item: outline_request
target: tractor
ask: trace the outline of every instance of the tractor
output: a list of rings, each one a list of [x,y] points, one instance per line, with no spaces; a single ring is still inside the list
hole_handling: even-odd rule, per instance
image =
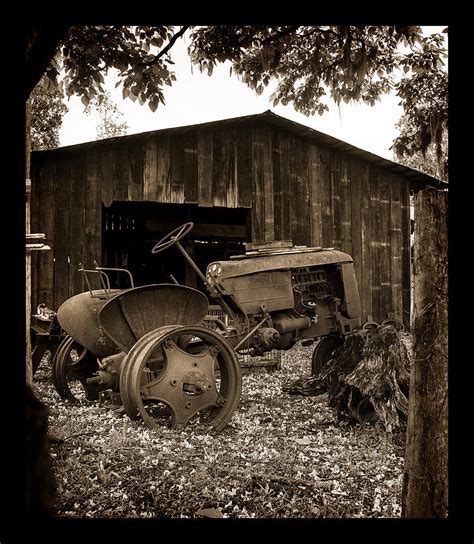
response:
[[[141,419],[152,429],[164,423],[177,430],[193,422],[222,430],[230,420],[239,403],[242,386],[242,376],[239,355],[259,356],[271,350],[288,350],[300,341],[305,345],[315,344],[312,359],[312,371],[316,376],[347,334],[361,326],[361,309],[353,261],[349,255],[331,248],[293,246],[290,241],[248,245],[246,254],[232,256],[229,260],[210,262],[204,275],[179,242],[193,229],[193,223],[186,223],[169,233],[153,246],[152,253],[158,254],[175,245],[205,284],[207,294],[176,282],[135,286],[129,270],[96,267],[91,269],[80,268],[90,289],[66,300],[57,311],[57,319],[65,335],[53,358],[52,376],[55,389],[64,400],[77,401],[80,392],[89,400],[106,399],[133,419]],[[109,276],[111,271],[128,274],[131,286],[120,290],[111,288]],[[221,307],[227,318],[209,326],[209,298]],[[92,289],[89,274],[98,274],[102,289]]]

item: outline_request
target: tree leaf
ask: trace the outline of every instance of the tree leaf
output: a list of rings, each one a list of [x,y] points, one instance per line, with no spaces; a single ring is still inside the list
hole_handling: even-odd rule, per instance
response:
[[[81,101],[85,106],[89,106],[88,105],[90,101],[90,98],[86,95],[84,95],[81,97]]]

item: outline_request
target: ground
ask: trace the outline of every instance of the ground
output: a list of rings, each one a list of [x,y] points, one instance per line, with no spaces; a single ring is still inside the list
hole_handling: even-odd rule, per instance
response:
[[[312,397],[291,395],[282,391],[283,386],[310,374],[311,347],[297,346],[282,355],[281,369],[273,372],[263,371],[244,375],[241,402],[230,423],[220,434],[190,426],[179,432],[167,428],[151,431],[140,421],[134,422],[105,405],[90,403],[74,406],[60,400],[49,379],[50,366],[44,361],[35,375],[34,388],[36,395],[50,408],[49,433],[58,491],[57,508],[59,517],[82,518],[190,518],[201,516],[235,518],[400,518],[404,446],[404,431],[388,433],[374,426],[353,426],[337,421],[334,409],[328,406],[327,395]]]

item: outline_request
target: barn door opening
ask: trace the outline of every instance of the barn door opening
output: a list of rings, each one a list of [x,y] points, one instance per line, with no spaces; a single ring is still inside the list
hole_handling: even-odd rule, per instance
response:
[[[245,243],[250,241],[249,209],[240,208],[235,209],[219,208],[205,208],[187,204],[163,204],[147,202],[113,202],[109,208],[103,207],[102,266],[122,268],[126,268],[132,272],[136,286],[154,283],[171,283],[171,275],[181,284],[204,290],[204,286],[194,270],[186,262],[179,250],[174,246],[158,254],[151,253],[154,244],[175,228],[187,222],[194,222],[194,228],[181,242],[186,251],[191,255],[201,271],[205,274],[206,267],[212,261],[229,259],[231,255],[241,254],[245,252]],[[113,279],[118,288],[127,287],[127,280],[125,276],[116,275]]]

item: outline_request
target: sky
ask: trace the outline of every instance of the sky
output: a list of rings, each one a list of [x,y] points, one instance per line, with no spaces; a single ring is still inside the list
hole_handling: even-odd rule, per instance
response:
[[[122,120],[129,126],[127,134],[132,134],[165,128],[196,124],[229,118],[261,113],[269,109],[279,115],[342,140],[355,146],[393,161],[393,154],[390,148],[397,133],[395,126],[402,114],[402,108],[398,105],[399,99],[392,95],[386,95],[372,107],[362,103],[348,104],[342,103],[339,108],[334,102],[329,104],[330,111],[322,115],[306,116],[295,111],[291,105],[281,105],[273,106],[270,99],[271,91],[270,87],[260,96],[229,73],[230,62],[215,67],[212,77],[200,72],[197,66],[192,66],[186,51],[190,43],[186,35],[173,46],[172,55],[177,80],[171,87],[165,86],[165,105],[161,104],[153,113],[146,104],[142,106],[128,99],[123,100],[121,87],[115,89],[113,74],[106,78],[107,87],[123,116]],[[95,140],[97,119],[94,115],[86,116],[80,98],[72,97],[65,102],[69,110],[64,117],[60,133],[60,145],[65,146]],[[440,32],[445,27],[424,27],[426,31]]]

